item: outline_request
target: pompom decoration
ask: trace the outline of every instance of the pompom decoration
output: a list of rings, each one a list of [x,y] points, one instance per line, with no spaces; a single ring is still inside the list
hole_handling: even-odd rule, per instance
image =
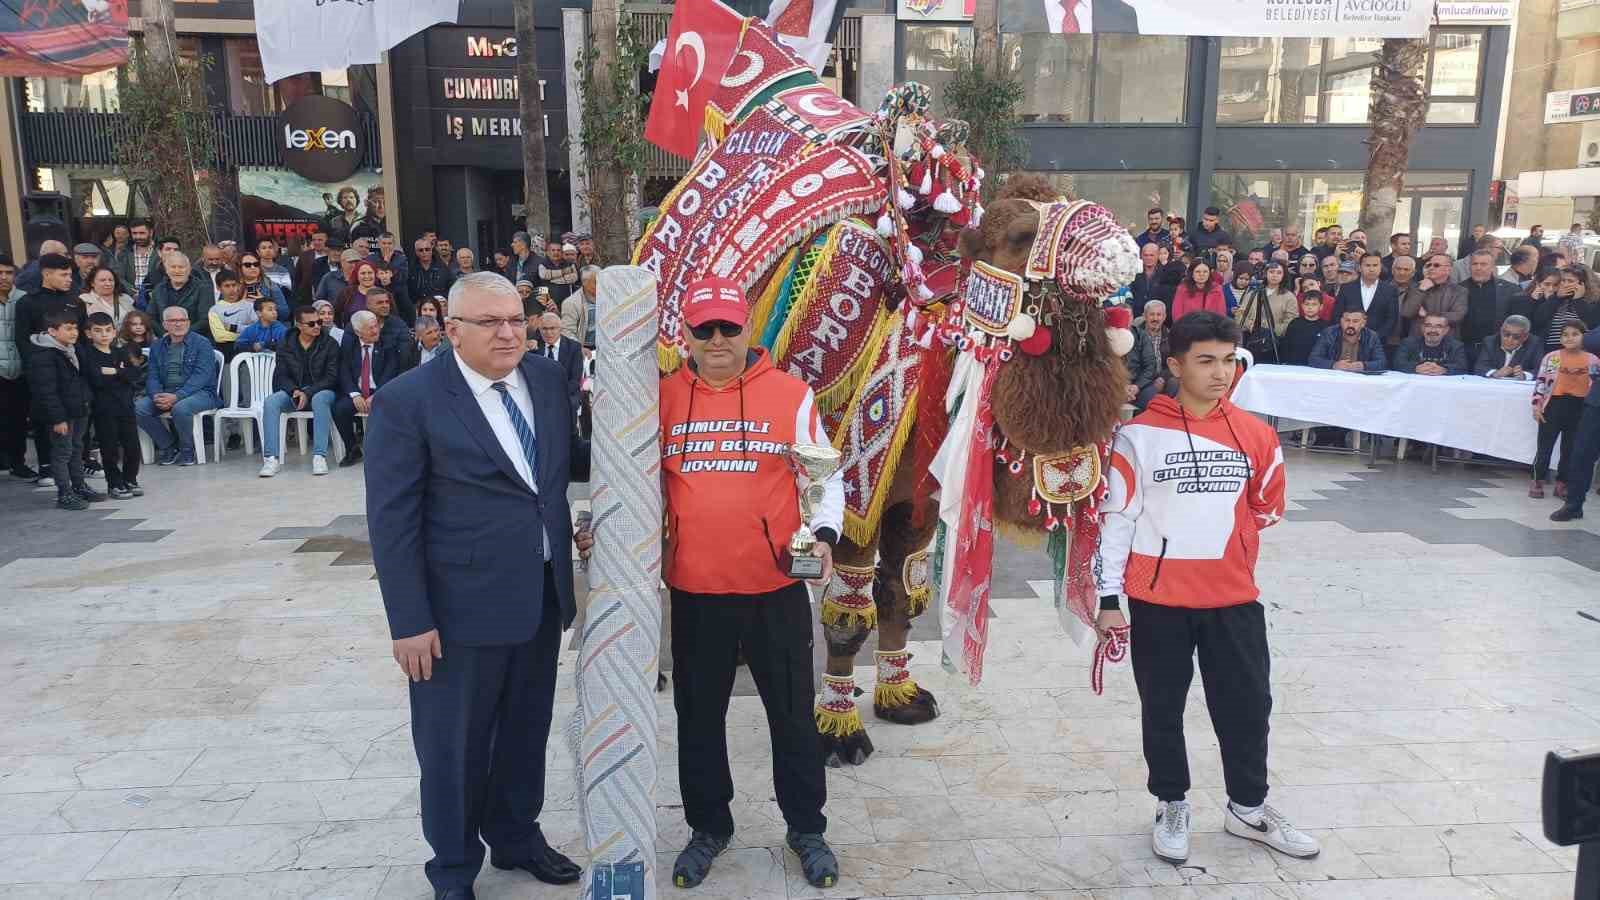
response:
[[[931,195],[933,188],[933,181],[931,168],[924,167],[917,191],[924,196]]]
[[[1007,324],[1007,335],[1011,340],[1019,342],[1027,341],[1035,335],[1037,328],[1037,324],[1034,318],[1024,313],[1016,316]]]
[[[1051,333],[1049,329],[1036,329],[1030,337],[1017,342],[1017,346],[1024,352],[1032,356],[1039,356],[1048,351],[1052,343]]]
[[[1028,509],[1029,516],[1036,517],[1042,514],[1042,504],[1037,496],[1029,500]]]
[[[933,203],[933,208],[937,211],[949,215],[959,212],[961,208],[960,203],[952,193],[948,191],[943,191],[938,194]]]
[[[897,189],[897,202],[902,209],[909,210],[913,208],[916,202],[915,197],[908,191],[904,187]]]
[[[1118,306],[1113,306],[1104,310],[1104,317],[1107,329],[1130,329],[1132,324],[1132,313],[1130,308]]]
[[[895,233],[895,224],[893,218],[888,212],[885,212],[878,217],[876,224],[876,230],[879,235],[886,238],[892,237]]]
[[[920,247],[915,244],[908,244],[906,248],[906,256],[911,262],[917,266],[921,266],[924,256]]]
[[[942,145],[936,143],[930,148],[929,155],[934,159],[940,159],[945,155],[946,151]]]
[[[1106,331],[1112,353],[1118,357],[1124,357],[1134,348],[1135,338],[1131,330],[1120,328],[1108,328]]]

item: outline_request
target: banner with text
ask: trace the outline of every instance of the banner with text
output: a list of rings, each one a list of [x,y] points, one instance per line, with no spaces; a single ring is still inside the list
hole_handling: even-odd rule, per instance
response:
[[[1192,0],[999,0],[999,24],[1001,32],[1078,34],[1107,33],[1196,36],[1417,38],[1425,36],[1433,22],[1435,0]]]

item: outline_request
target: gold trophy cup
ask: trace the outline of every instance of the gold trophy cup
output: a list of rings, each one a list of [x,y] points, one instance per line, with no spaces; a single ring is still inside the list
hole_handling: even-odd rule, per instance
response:
[[[840,465],[842,454],[831,446],[797,442],[791,445],[789,456],[792,465],[805,474],[808,482],[798,495],[802,523],[790,540],[784,556],[784,567],[789,577],[801,580],[819,579],[823,573],[823,560],[814,555],[817,540],[808,523],[820,505],[824,494],[824,483]]]

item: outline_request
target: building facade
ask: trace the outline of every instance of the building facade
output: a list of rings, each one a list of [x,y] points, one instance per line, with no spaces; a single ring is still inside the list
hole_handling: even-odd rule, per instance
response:
[[[1600,230],[1600,0],[1521,0],[1518,14],[1502,157],[1496,177],[1504,180],[1504,195],[1497,221],[1508,228],[1525,229],[1537,223],[1562,232],[1574,221],[1584,221],[1592,230]]]

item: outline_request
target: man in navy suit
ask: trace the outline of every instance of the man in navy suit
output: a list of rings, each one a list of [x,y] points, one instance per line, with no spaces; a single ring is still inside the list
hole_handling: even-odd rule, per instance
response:
[[[1048,32],[1053,33],[1140,33],[1136,11],[1124,0],[1011,0],[1000,5],[1000,31],[1011,33]]]
[[[519,293],[498,273],[474,273],[459,277],[450,290],[448,335],[455,351],[407,372],[374,396],[365,473],[371,543],[397,662],[409,678],[413,739],[421,771],[421,813],[424,835],[436,855],[425,867],[437,899],[470,900],[486,841],[494,867],[525,870],[548,884],[576,883],[581,869],[548,845],[537,822],[543,804],[546,744],[551,724],[560,634],[575,618],[572,548],[587,558],[592,536],[573,529],[567,497],[568,481],[588,479],[588,446],[575,436],[561,370],[554,362],[526,354],[526,322]]]
[[[339,388],[333,412],[334,423],[346,450],[340,468],[353,466],[362,459],[363,452],[355,437],[355,419],[357,414],[370,414],[372,399],[377,390],[404,371],[407,354],[404,348],[382,338],[382,319],[370,310],[360,310],[351,317],[351,325],[342,338],[339,355]]]
[[[554,360],[564,371],[567,381],[568,394],[575,411],[579,410],[581,386],[584,367],[583,346],[576,341],[561,334],[562,322],[560,315],[552,312],[545,312],[538,319],[539,343],[534,351],[537,355]]]
[[[1382,255],[1370,251],[1361,258],[1358,280],[1340,287],[1332,317],[1337,321],[1345,311],[1363,311],[1367,317],[1367,328],[1377,333],[1382,340],[1389,344],[1399,325],[1400,311],[1398,294],[1393,282],[1382,280]]]

